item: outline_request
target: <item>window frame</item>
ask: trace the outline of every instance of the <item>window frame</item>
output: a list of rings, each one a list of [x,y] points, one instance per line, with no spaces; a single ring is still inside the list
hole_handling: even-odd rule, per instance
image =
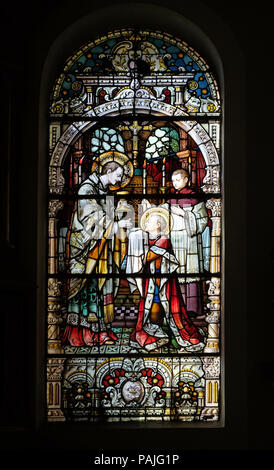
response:
[[[230,107],[228,101],[226,101],[225,116],[223,123],[223,133],[222,131],[223,140],[222,145],[225,150],[225,154],[231,155],[230,151],[227,152],[227,143],[229,138],[234,134],[238,135],[237,131],[233,126],[228,129],[224,122],[226,119],[230,124],[232,121],[232,111],[236,106],[236,99],[234,96],[232,102],[230,102]],[[211,55],[217,57],[216,66],[216,70],[218,70],[219,82],[221,85],[221,92],[224,97],[226,94],[226,89],[224,88],[223,77],[223,72],[219,57],[220,57],[212,43],[207,37],[203,43],[205,48],[206,43],[208,47],[208,51],[211,51]],[[70,32],[64,35],[55,42],[54,49],[52,46],[44,71],[45,69],[49,70],[53,68],[48,66],[55,54],[53,62],[57,63],[60,59],[60,53],[59,56],[59,60],[56,59],[56,54],[53,53],[53,49],[61,51],[60,50],[60,45],[66,43],[66,48],[63,49],[63,51],[66,55],[65,49],[69,46],[70,41],[69,39],[72,28],[71,28]],[[45,108],[46,101],[45,94],[42,90],[41,95],[42,104],[40,108],[40,150],[41,148],[40,154],[45,156],[46,138],[44,128],[45,122],[45,118],[41,116],[41,109]],[[180,29],[187,24],[189,29],[189,21],[184,22],[184,17],[183,19],[181,15],[179,20],[176,13],[172,18],[178,30],[178,24],[180,24]],[[226,182],[233,172],[231,166],[229,167],[229,171],[227,171],[227,159],[224,159],[224,151],[222,156],[223,160],[223,164],[222,166],[223,170],[226,174]],[[204,40],[206,36],[201,31],[197,32],[197,26],[194,26],[193,30],[195,31],[195,39],[194,43],[197,43],[197,36],[200,41],[201,36]],[[220,29],[216,35],[218,43],[219,41],[220,48],[226,57],[231,57],[231,54],[227,53],[227,51],[222,50],[222,46],[220,44]],[[98,16],[94,15],[92,19],[91,19],[90,15],[88,21],[86,17],[83,23],[87,25],[87,21],[95,23],[94,22],[96,17],[98,21]],[[47,76],[44,82],[45,76],[42,82],[43,84],[46,80],[47,86],[46,88],[48,91],[50,82],[49,75],[51,75],[47,72]],[[189,39],[187,36],[187,43],[195,46],[191,38],[193,38],[193,32],[189,34]],[[161,24],[163,20],[159,21],[159,17],[161,13],[160,11],[154,20],[157,25]],[[227,193],[227,185],[225,181],[225,189],[224,193],[226,201],[229,196],[229,190]],[[41,267],[41,263],[38,269],[40,282],[43,277]],[[80,22],[79,21],[74,31],[74,35],[77,29],[79,33],[81,29]],[[240,135],[239,148],[244,148],[244,144]],[[43,159],[40,156],[40,161],[39,165],[41,171],[41,167],[44,167]],[[225,227],[225,232],[223,226],[223,237],[227,238],[227,227]],[[242,178],[244,174],[242,167],[241,170],[242,170],[238,176],[238,180]],[[40,170],[40,181],[43,181],[42,185],[45,189],[45,185]],[[228,217],[231,217],[231,208],[228,204]],[[38,412],[38,421],[39,423],[43,422],[43,417],[42,419]],[[227,278],[227,265],[225,265],[225,283]],[[224,338],[225,336],[223,328],[222,335],[222,344],[224,344]],[[212,427],[211,424],[207,422],[208,426],[203,423],[202,427]],[[99,15],[101,23],[103,22],[102,15],[102,10]],[[40,288],[39,299],[43,298],[43,295]],[[238,57],[238,62],[240,73],[241,74],[240,60]],[[40,352],[39,357],[43,357],[43,353],[39,347]],[[234,47],[237,51],[237,47],[231,38]],[[237,92],[236,96],[239,96],[240,92],[240,87]],[[225,375],[229,377],[230,373],[229,375],[226,368]],[[153,10],[153,6],[149,6],[150,12]],[[60,42],[58,48],[56,49],[56,43]],[[237,88],[234,79],[234,90]],[[224,291],[221,297],[225,300]],[[228,73],[228,79],[233,77]],[[40,229],[43,224],[43,221],[41,225],[41,218],[40,221]],[[223,250],[222,258],[224,261],[224,252]],[[244,207],[244,199],[242,202],[242,207]],[[169,23],[171,26],[172,21],[169,19]],[[226,285],[226,290],[231,288]],[[189,11],[189,17],[193,16]],[[233,352],[232,356],[235,357],[235,352]],[[228,410],[233,408],[227,406]],[[197,49],[199,49],[199,45],[196,45]],[[198,424],[200,423],[195,423],[195,428]],[[228,59],[224,62],[229,63]],[[141,13],[139,9],[139,18]],[[225,71],[228,72],[228,66]],[[226,335],[228,330],[226,326]],[[147,424],[146,423],[146,427],[151,425]],[[126,16],[125,12],[122,16]],[[164,28],[168,31],[168,27]],[[229,35],[229,31],[227,31],[228,37]],[[41,305],[41,301],[39,301],[40,307]],[[200,18],[200,25],[201,23],[201,16]],[[231,284],[230,275],[229,280]],[[239,149],[237,154],[240,153]],[[227,206],[226,208],[225,208],[227,213]],[[39,317],[40,317],[39,311],[38,313]],[[227,411],[227,412],[229,416],[229,411]],[[173,423],[171,427],[174,427]],[[224,212],[223,219],[225,216]],[[242,111],[240,109],[240,114]],[[239,272],[239,277],[241,274]],[[129,12],[126,13],[129,15]],[[99,26],[96,27],[99,29]],[[215,424],[213,427],[216,427]],[[202,56],[203,54],[201,50]],[[117,18],[117,12],[116,15]],[[185,35],[188,36],[188,34]],[[214,36],[214,34],[211,35]],[[226,308],[227,311],[227,305]]]

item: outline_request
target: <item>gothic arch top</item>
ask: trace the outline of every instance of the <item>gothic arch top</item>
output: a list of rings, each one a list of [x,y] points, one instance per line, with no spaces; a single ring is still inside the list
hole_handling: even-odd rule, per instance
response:
[[[52,409],[52,399],[48,403],[48,417],[50,421],[81,420],[96,422],[102,414],[110,421],[218,421],[220,414],[219,396],[221,384],[220,370],[221,240],[220,128],[221,102],[217,83],[207,62],[190,46],[179,39],[161,31],[128,28],[113,31],[86,44],[70,56],[55,83],[50,97],[49,154],[48,347],[48,368],[59,365],[61,394]],[[48,390],[54,389],[49,375]]]
[[[187,43],[167,33],[144,30],[123,29],[116,30],[85,44],[67,60],[63,71],[56,81],[51,95],[50,112],[55,132],[50,143],[51,160],[50,165],[50,192],[62,194],[62,180],[61,169],[70,146],[76,141],[80,133],[84,133],[96,123],[98,118],[122,117],[130,114],[136,117],[145,116],[151,118],[165,116],[173,118],[177,125],[193,138],[203,156],[206,163],[206,175],[204,181],[204,192],[219,192],[219,186],[219,128],[216,124],[221,113],[221,102],[217,83],[206,61]],[[56,121],[65,116],[73,119],[63,134],[59,136],[60,127],[55,125]],[[204,126],[199,121],[203,116],[211,119],[208,125]]]
[[[51,97],[51,112],[56,115],[69,114],[75,115],[88,110],[94,105],[109,101],[120,92],[122,99],[134,96],[138,97],[143,96],[146,89],[147,95],[153,94],[156,99],[178,105],[187,113],[193,115],[219,115],[220,109],[220,96],[217,83],[211,71],[209,66],[199,53],[185,42],[169,34],[156,31],[125,29],[120,29],[109,33],[86,44],[71,56],[67,61],[62,72],[56,81]],[[128,88],[132,89],[129,95]]]

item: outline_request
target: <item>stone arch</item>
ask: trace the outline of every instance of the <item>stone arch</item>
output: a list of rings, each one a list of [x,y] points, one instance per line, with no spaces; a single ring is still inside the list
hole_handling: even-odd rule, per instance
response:
[[[96,372],[96,381],[97,387],[102,387],[102,381],[105,375],[109,372],[111,372],[117,368],[117,369],[122,367],[123,362],[123,358],[118,358],[113,361],[108,359],[106,360],[97,367]]]
[[[183,367],[178,367],[178,368],[175,372],[173,378],[173,387],[177,386],[179,380],[181,380],[185,379],[186,381],[190,381],[200,383],[200,381],[203,382],[204,374],[201,361],[197,358],[193,358],[193,359],[184,364]]]
[[[87,373],[85,372],[76,371],[71,374],[70,374],[66,380],[71,384],[76,383],[82,383],[87,382],[89,386],[92,386],[94,381],[92,377]]]
[[[172,370],[172,366],[169,362],[169,361],[164,358],[162,359],[158,359],[152,360],[154,359],[149,359],[145,360],[145,363],[146,367],[154,366],[155,368],[155,362],[157,362],[157,369],[161,375],[165,378],[165,382],[164,386],[169,388],[172,384],[172,376],[174,372]]]
[[[193,129],[193,133],[197,132],[197,128],[194,129],[194,128],[198,123],[200,127],[200,125],[197,121],[193,121],[194,123],[193,127],[190,130],[192,131]],[[208,141],[210,144],[210,139],[207,141],[205,141],[199,145],[204,145],[208,144]],[[209,154],[209,150],[204,149],[204,152],[208,154]],[[191,122],[192,121],[185,121],[185,124],[187,124]],[[117,104],[113,102],[112,101],[112,105],[114,106]],[[89,123],[91,127],[94,123]],[[83,129],[87,130],[85,126],[83,126]],[[77,135],[76,134],[75,140],[77,139]],[[162,114],[158,114],[159,117]],[[178,124],[179,126],[179,122],[178,120]],[[213,153],[213,157],[214,159],[214,155]],[[114,116],[116,115],[114,114],[113,114]],[[209,147],[209,146],[210,145],[206,146]],[[64,158],[64,153],[63,156]],[[183,126],[182,127],[183,129]]]
[[[218,172],[219,160],[217,151],[211,136],[206,131],[200,123],[196,119],[191,120],[187,119],[182,121],[178,120],[176,124],[183,129],[186,133],[190,135],[201,151],[206,163],[206,175],[204,181],[209,184],[204,186],[204,190],[210,192],[214,175],[215,168],[215,178],[219,178],[219,170]],[[50,163],[51,172],[50,179],[51,183],[56,180],[56,186],[61,176],[61,169],[67,154],[69,148],[77,139],[80,133],[84,133],[98,122],[93,120],[92,122],[86,121],[78,121],[70,124],[56,145],[53,151]],[[180,109],[173,106],[167,103],[155,100],[145,100],[146,107],[142,107],[142,100],[130,98],[127,102],[128,109],[125,105],[122,114],[126,114],[133,106],[133,100],[135,101],[137,110],[142,114],[147,112],[148,107],[154,111],[155,117],[164,116],[176,116],[189,117],[189,115]],[[84,116],[85,118],[98,116],[99,120],[102,116],[110,115],[114,117],[120,116],[120,107],[122,100],[115,100],[115,99],[105,104],[97,106],[96,108],[88,110]],[[57,192],[61,192],[61,187],[59,186]],[[216,184],[216,180],[213,182]]]

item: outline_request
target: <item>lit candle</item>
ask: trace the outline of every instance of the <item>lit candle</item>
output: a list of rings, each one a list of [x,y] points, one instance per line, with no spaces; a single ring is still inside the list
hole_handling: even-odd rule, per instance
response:
[[[164,156],[162,164],[162,187],[165,187],[166,181],[166,159]]]
[[[82,166],[83,158],[81,158],[79,162],[79,170],[78,174],[79,178],[79,184],[81,183],[82,177]]]
[[[191,154],[188,158],[188,166],[189,178],[188,185],[191,186],[192,182],[192,163]]]
[[[147,173],[146,164],[147,166],[146,161],[146,159],[144,159],[143,166],[143,175],[142,184],[143,190],[143,194],[146,194],[146,179]]]

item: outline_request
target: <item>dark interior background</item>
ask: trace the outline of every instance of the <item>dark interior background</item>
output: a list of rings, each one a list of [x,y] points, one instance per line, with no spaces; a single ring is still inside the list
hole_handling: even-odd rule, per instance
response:
[[[89,14],[99,5],[94,1],[48,0],[16,3],[8,2],[1,5],[1,49],[0,53],[1,79],[1,185],[0,222],[1,240],[0,299],[0,365],[1,383],[0,387],[1,447],[11,458],[26,459],[39,455],[52,461],[60,456],[63,461],[74,451],[74,455],[89,455],[98,450],[124,452],[155,449],[201,452],[201,458],[212,462],[211,453],[219,459],[219,451],[225,451],[229,456],[255,459],[273,451],[274,387],[273,318],[273,237],[272,229],[273,143],[272,117],[273,111],[273,21],[267,0],[256,3],[233,1],[228,2],[201,0],[197,3],[174,0],[156,0],[149,2],[155,6],[165,6],[190,19],[210,36],[211,27],[220,52],[232,47],[225,31],[229,30],[241,53],[229,66],[233,89],[237,83],[237,64],[241,61],[243,68],[239,80],[241,113],[229,116],[225,124],[235,130],[226,129],[227,155],[238,154],[232,168],[226,161],[226,222],[228,229],[226,240],[226,254],[229,258],[226,291],[226,416],[226,426],[222,429],[133,429],[129,431],[80,427],[37,426],[37,393],[42,387],[44,361],[39,354],[39,344],[43,329],[37,316],[36,294],[37,290],[37,256],[44,256],[38,248],[37,226],[39,98],[42,69],[51,45],[62,32],[77,19]],[[11,171],[10,205],[12,216],[10,223],[9,244],[6,240],[7,172]],[[100,0],[100,6],[129,4],[133,2]],[[230,82],[226,86],[225,102],[230,101]],[[225,27],[224,34],[216,24],[218,19]],[[144,17],[144,25],[148,26],[149,19]]]

